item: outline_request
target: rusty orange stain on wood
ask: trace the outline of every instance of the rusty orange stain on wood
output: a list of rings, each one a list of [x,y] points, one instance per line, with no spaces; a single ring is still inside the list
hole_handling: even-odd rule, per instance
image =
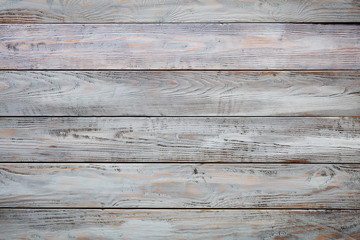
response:
[[[87,237],[81,234],[82,235],[77,235],[76,238],[78,240],[89,240],[91,239]]]
[[[334,239],[338,239],[343,238],[341,237],[343,236],[338,233],[322,233],[324,234],[320,234],[314,239],[317,240],[323,240]]]
[[[14,129],[2,129],[4,130],[0,130],[0,138],[6,138],[13,137],[15,133],[16,130]]]
[[[134,43],[130,43],[129,42],[128,47],[141,48],[146,48],[151,47],[151,44],[140,44]]]

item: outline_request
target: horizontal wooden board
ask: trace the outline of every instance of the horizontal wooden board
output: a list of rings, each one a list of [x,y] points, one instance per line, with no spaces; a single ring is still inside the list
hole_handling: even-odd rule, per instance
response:
[[[323,116],[360,116],[360,71],[216,71],[0,71],[0,115],[5,116],[152,116]]]
[[[73,209],[69,210],[47,209],[0,209],[0,239],[114,239],[240,239],[356,239],[360,239],[360,212],[352,210],[343,211],[303,210],[292,211],[286,210],[193,210],[121,210]]]
[[[110,207],[133,208],[321,208],[360,209],[360,164],[343,165],[319,164],[103,164],[53,164],[47,163],[39,164],[19,164],[0,164],[0,207],[82,207],[86,208],[93,207],[106,208]]]
[[[73,118],[69,117],[55,118],[32,118],[0,118],[0,162],[133,162],[278,162],[311,163],[360,163],[360,118],[356,117],[346,118],[314,118],[302,117],[290,118],[286,117],[242,118],[204,118],[200,117],[172,118],[136,118],[132,117],[116,118]]]
[[[76,0],[23,0],[19,1],[3,1],[0,7],[0,23],[112,23],[135,22],[232,22],[236,21],[245,22],[360,22],[360,3],[356,0],[310,0],[305,1],[293,0],[282,1],[274,0],[268,0],[264,1],[256,0],[227,0],[202,1],[188,0],[184,1],[176,0],[168,0],[164,1],[156,0],[139,1],[119,0],[84,1]]]
[[[253,70],[274,69],[360,69],[360,25],[282,24],[234,23],[230,24],[92,24],[40,24],[36,25],[0,24],[0,69],[248,69]]]

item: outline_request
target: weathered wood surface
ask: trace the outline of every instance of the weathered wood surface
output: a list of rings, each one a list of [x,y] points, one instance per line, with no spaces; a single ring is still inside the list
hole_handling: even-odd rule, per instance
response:
[[[279,24],[233,23],[226,24],[104,24],[73,25],[69,24],[42,24],[36,25],[0,24],[0,55],[1,69],[250,69],[254,70],[273,69],[360,69],[360,25]]]
[[[125,210],[69,209],[65,210],[51,209],[0,209],[0,239],[126,239],[252,239],[346,239],[351,240],[360,238],[360,212],[352,210],[343,211],[327,210],[310,211],[300,210],[182,210]]]
[[[51,164],[47,163],[39,164],[17,164],[0,164],[0,207],[94,207],[107,208],[111,207],[132,208],[323,208],[360,209],[360,164],[342,165],[320,164],[151,164]]]
[[[42,118],[0,118],[0,162],[133,162],[277,162],[310,163],[360,163],[360,118],[355,117],[347,118],[313,118],[305,117],[290,118],[286,117],[240,118],[231,117],[207,118],[198,117],[174,118],[136,118],[132,117],[116,118],[74,118],[70,117],[54,118],[40,117]]]
[[[5,116],[147,116],[298,116],[360,116],[360,71],[318,71],[312,72],[298,71],[128,71],[0,71],[0,115]]]
[[[308,0],[304,1],[294,0],[279,1],[277,0],[242,0],[238,1],[232,0],[228,1],[220,0],[211,1],[179,0],[151,0],[147,1],[99,0],[84,1],[80,0],[28,0],[12,1],[6,0],[1,2],[0,9],[0,23],[113,23],[136,22],[240,22],[356,22],[360,22],[360,2],[356,0]]]

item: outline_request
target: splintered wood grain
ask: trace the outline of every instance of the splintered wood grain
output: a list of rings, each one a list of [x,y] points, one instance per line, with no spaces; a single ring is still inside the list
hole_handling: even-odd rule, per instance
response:
[[[5,116],[151,116],[324,116],[360,116],[360,71],[216,71],[0,71],[0,115]]]
[[[272,69],[360,69],[360,25],[282,24],[232,23],[230,24],[93,24],[84,25],[80,24],[40,24],[36,25],[0,24],[0,69],[251,69],[255,70]]]
[[[0,6],[0,23],[112,23],[135,22],[233,22],[237,21],[244,22],[360,22],[360,2],[357,0],[308,0],[304,1],[294,0],[287,0],[283,1],[273,0],[221,0],[207,1],[203,0],[199,1],[191,0],[149,0],[145,1],[113,0],[92,0],[88,1],[78,0],[19,0],[15,1],[3,0]]]
[[[174,118],[170,117],[154,118],[136,118],[132,117],[114,118],[74,118],[70,117],[54,118],[40,117],[42,118],[0,118],[0,162],[152,162],[274,162],[315,163],[360,163],[360,118],[355,117],[347,118],[294,118],[282,117],[274,118],[270,117],[236,118],[206,118],[198,117]]]
[[[103,239],[219,239],[335,239],[346,239],[351,240],[360,238],[360,211],[352,210],[341,211],[335,210],[295,210],[188,210],[120,210],[114,209],[108,210],[86,209],[33,209],[29,210],[21,209],[0,209],[0,239]]]
[[[0,207],[80,207],[87,208],[91,207],[104,208],[114,207],[129,208],[297,208],[319,208],[360,209],[360,164],[343,165],[319,164],[103,164],[53,164],[49,163],[37,164],[4,164],[0,164]]]

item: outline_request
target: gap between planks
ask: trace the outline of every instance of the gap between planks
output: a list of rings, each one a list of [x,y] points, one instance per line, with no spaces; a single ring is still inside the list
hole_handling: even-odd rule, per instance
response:
[[[26,116],[22,115],[0,115],[0,119],[3,118],[360,118],[360,116],[328,116],[318,115],[304,116],[298,115],[292,116],[294,115],[285,116],[287,115],[269,116],[266,115],[260,116],[234,115],[228,115],[223,116],[217,115],[179,115],[181,116],[173,115],[158,115],[160,116],[154,115],[114,115],[82,115],[80,116],[74,115],[30,115]]]
[[[222,68],[216,69],[190,69],[192,68],[184,69],[160,69],[162,68],[156,69],[122,69],[116,68],[112,69],[108,68],[104,69],[93,69],[95,68],[87,69],[78,69],[80,68],[72,69],[53,69],[49,68],[43,69],[15,69],[11,68],[7,69],[6,68],[0,69],[0,72],[5,72],[9,71],[14,72],[50,72],[54,71],[59,72],[69,72],[73,71],[80,72],[145,72],[143,71],[150,72],[306,72],[349,72],[360,71],[360,66],[359,69],[333,69],[329,68],[323,69],[320,68],[318,69],[265,69],[267,68],[261,69],[226,69]]]
[[[0,25],[6,25],[4,24],[13,25],[140,25],[138,24],[145,25],[180,25],[184,24],[188,25],[197,24],[225,24],[294,24],[298,25],[302,24],[302,25],[306,24],[310,25],[314,24],[321,25],[360,25],[360,22],[294,22],[290,21],[286,22],[276,22],[272,21],[266,22],[256,22],[234,21],[222,21],[220,22],[108,22],[104,23],[94,22],[87,22],[85,23],[81,22],[61,23],[63,22],[51,23],[46,23],[48,22],[40,23],[12,23],[0,22]]]
[[[35,210],[63,210],[61,209],[68,210],[76,209],[105,210],[149,210],[160,211],[164,210],[185,211],[199,210],[202,211],[247,211],[251,210],[258,211],[282,211],[280,210],[289,211],[298,211],[296,210],[303,211],[358,211],[360,214],[360,209],[356,208],[297,208],[299,207],[291,208],[287,207],[271,208],[217,208],[192,208],[194,207],[186,208],[163,208],[161,207],[157,208],[153,207],[149,208],[143,207],[135,208],[137,207],[128,207],[124,208],[120,207],[0,207],[0,210],[24,209],[25,210],[29,209],[30,210],[34,209]]]
[[[43,161],[39,162],[33,161],[24,161],[0,162],[0,168],[2,164],[13,164],[17,163],[22,164],[40,164],[38,165],[45,164],[160,164],[176,164],[183,165],[181,164],[187,165],[191,164],[202,165],[246,165],[250,164],[259,165],[276,165],[280,164],[295,165],[330,165],[328,164],[335,165],[344,165],[342,164],[351,165],[357,165],[360,163],[350,162],[341,162],[337,163],[331,162],[319,162],[321,163],[313,162],[305,162],[301,160],[297,161],[291,161],[285,162],[287,161],[277,162],[272,161],[262,162],[204,162],[206,161],[200,162],[195,161],[187,162],[149,162],[133,162],[115,161],[111,162],[101,161],[92,162],[88,161],[68,161],[64,162],[58,161]]]

